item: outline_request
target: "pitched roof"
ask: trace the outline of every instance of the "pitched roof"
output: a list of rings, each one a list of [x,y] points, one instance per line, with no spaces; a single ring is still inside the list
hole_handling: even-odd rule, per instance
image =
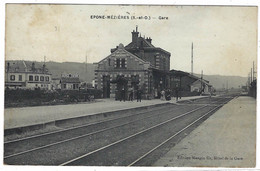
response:
[[[213,86],[208,83],[210,82],[207,82],[207,81],[203,79],[201,80],[202,79],[197,79],[197,80],[190,84],[190,85],[197,84],[199,82],[201,82],[206,85],[211,86]]]
[[[36,62],[30,61],[26,61],[19,60],[15,61],[6,61],[5,64],[6,71],[8,68],[8,62],[9,64],[9,72],[37,72],[42,73],[43,71],[43,66]],[[48,69],[46,67],[44,71],[48,73]],[[35,70],[32,69],[32,66],[34,62],[34,66]]]
[[[155,47],[153,45],[144,38],[142,37],[138,37],[137,41],[136,42],[132,42],[125,46],[126,49],[134,48],[141,47],[141,46],[144,47]],[[143,45],[142,43],[143,41]]]
[[[150,62],[145,61],[140,58],[137,56],[127,51],[124,47],[122,43],[120,43],[118,47],[115,51],[105,58],[98,62],[99,63],[103,61],[117,53],[118,51],[122,51],[128,55],[133,57],[137,60],[143,63],[149,63],[151,67],[151,65]]]

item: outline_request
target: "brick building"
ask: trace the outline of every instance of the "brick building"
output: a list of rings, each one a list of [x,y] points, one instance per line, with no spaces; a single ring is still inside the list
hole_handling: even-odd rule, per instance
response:
[[[115,48],[111,50],[111,54],[96,64],[95,77],[95,84],[96,88],[103,90],[103,98],[113,98],[118,99],[123,89],[126,94],[124,95],[127,97],[129,88],[133,88],[135,92],[137,89],[141,89],[143,93],[143,97],[148,98],[154,98],[158,94],[157,91],[160,91],[170,85],[169,79],[170,59],[171,54],[168,52],[158,47],[154,47],[152,44],[152,39],[139,36],[138,28],[132,32],[132,41],[127,45],[125,47],[121,44]]]

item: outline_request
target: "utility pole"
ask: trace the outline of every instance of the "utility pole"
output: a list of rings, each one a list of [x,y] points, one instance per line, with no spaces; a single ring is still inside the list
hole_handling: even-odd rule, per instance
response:
[[[191,75],[193,75],[193,43],[192,41],[191,54]]]
[[[86,54],[85,63],[85,80],[87,84],[87,56]]]
[[[250,85],[252,82],[253,78],[252,67],[251,69],[251,74]]]
[[[202,69],[201,76],[201,92],[202,94],[202,90],[203,84],[202,82],[203,78],[203,71]]]
[[[45,73],[46,67],[45,69],[46,65],[45,62],[46,64],[46,56],[44,56],[44,62],[43,69],[43,73]]]
[[[252,81],[254,81],[255,76],[254,73],[255,75],[254,66],[254,60],[253,63],[253,77]]]

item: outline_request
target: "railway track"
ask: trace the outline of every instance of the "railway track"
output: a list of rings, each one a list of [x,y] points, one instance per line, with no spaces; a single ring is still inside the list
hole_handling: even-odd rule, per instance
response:
[[[217,106],[210,106],[210,104],[193,106],[173,106],[171,105],[166,108],[159,108],[154,111],[143,112],[139,113],[98,122],[67,129],[46,134],[38,135],[21,139],[5,142],[5,151],[4,162],[8,164],[49,165],[102,165],[106,166],[111,165],[117,165],[128,166],[135,165],[166,143],[186,130],[203,118],[219,108],[232,98],[221,98],[217,100],[214,99],[214,103],[223,102]],[[140,150],[140,143],[145,145]],[[161,134],[160,130],[168,130]],[[164,140],[159,143],[158,140]],[[122,157],[127,154],[126,158]]]

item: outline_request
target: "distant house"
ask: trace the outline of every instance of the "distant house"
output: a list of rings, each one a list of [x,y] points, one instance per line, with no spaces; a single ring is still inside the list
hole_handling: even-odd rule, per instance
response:
[[[79,75],[77,74],[74,75],[70,74],[62,74],[61,77],[60,81],[61,89],[62,90],[79,90],[80,84]]]
[[[195,91],[197,92],[208,93],[212,92],[211,91],[212,84],[211,86],[207,81],[202,79],[201,81],[201,79],[197,79],[196,81],[191,84],[190,85],[190,90],[191,92],[195,92]]]
[[[45,64],[42,66],[38,66],[35,62],[21,61],[8,61],[10,62],[6,62],[5,77],[5,87],[7,88],[14,89],[18,88],[27,89],[37,89],[35,88],[50,90],[51,88],[51,75],[45,65]]]

